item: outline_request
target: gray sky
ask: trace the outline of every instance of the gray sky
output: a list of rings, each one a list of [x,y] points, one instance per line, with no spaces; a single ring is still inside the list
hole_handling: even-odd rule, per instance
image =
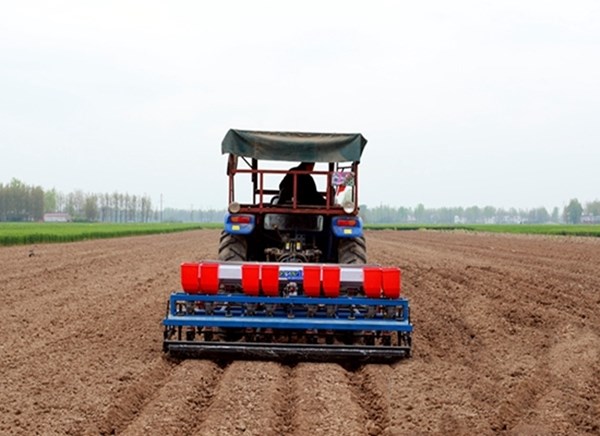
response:
[[[361,165],[361,202],[370,205],[416,206],[420,201],[428,207],[486,205],[521,208],[563,206],[574,196],[583,202],[600,199],[600,1],[444,1],[396,2],[312,1],[210,1],[25,1],[2,1],[0,20],[0,182],[7,183],[14,176],[24,182],[62,191],[115,192],[150,195],[156,207],[162,192],[165,207],[225,208],[226,198],[225,157],[220,154],[220,143],[228,129],[361,132],[368,140]]]

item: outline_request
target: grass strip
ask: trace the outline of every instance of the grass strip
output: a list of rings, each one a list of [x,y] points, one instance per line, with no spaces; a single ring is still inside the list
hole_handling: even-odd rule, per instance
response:
[[[0,223],[0,245],[4,246],[13,245],[23,245],[39,243],[53,243],[72,242],[91,239],[97,239],[176,232],[210,228],[222,228],[222,224],[208,223],[204,224],[192,223],[158,223],[134,224],[76,223]]]
[[[372,230],[396,230],[400,231],[417,230],[442,230],[450,231],[455,230],[520,234],[529,234],[550,235],[573,236],[600,237],[600,225],[566,225],[544,224],[510,224],[506,225],[502,224],[468,225],[439,225],[417,224],[367,224],[364,228]]]

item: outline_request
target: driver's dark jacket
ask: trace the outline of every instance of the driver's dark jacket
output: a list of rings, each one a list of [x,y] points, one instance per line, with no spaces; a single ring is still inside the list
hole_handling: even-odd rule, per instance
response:
[[[308,205],[325,205],[325,200],[322,195],[318,193],[316,185],[314,180],[310,174],[297,174],[297,204]],[[279,186],[280,191],[278,204],[291,203],[293,200],[294,174],[288,173],[281,182]],[[290,169],[290,171],[301,170],[298,166]]]

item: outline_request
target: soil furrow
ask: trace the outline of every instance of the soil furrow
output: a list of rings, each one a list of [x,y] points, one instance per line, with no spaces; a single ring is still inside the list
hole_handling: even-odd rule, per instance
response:
[[[238,361],[230,364],[225,370],[219,384],[215,390],[210,406],[203,411],[205,419],[194,427],[193,434],[212,435],[281,435],[280,431],[285,419],[281,417],[283,408],[289,406],[283,402],[289,397],[287,389],[288,368],[274,362],[254,362]]]
[[[142,373],[134,375],[124,375],[120,380],[128,384],[119,392],[115,393],[111,404],[106,412],[104,417],[98,425],[83,431],[83,433],[90,434],[98,434],[107,435],[121,433],[138,414],[142,411],[149,400],[168,380],[175,370],[174,364],[162,358],[157,358],[154,362],[148,365]]]
[[[297,424],[296,421],[296,411],[298,399],[296,390],[298,383],[295,370],[293,367],[285,367],[285,379],[280,388],[280,396],[277,414],[279,418],[279,423],[274,426],[277,434],[284,435],[292,435]]]
[[[392,369],[387,365],[366,365],[356,371],[348,372],[347,375],[357,402],[363,410],[366,417],[364,429],[364,433],[373,436],[390,434],[390,389],[389,380]]]
[[[152,395],[150,400],[139,411],[131,422],[118,434],[129,435],[151,434],[170,435],[180,435],[195,434],[194,429],[200,425],[207,417],[206,411],[210,408],[214,397],[214,393],[222,379],[222,370],[215,363],[204,360],[186,360],[176,367],[171,373],[167,382],[162,384]]]
[[[296,388],[297,395],[296,422],[295,434],[302,435],[330,435],[334,434],[355,435],[363,435],[365,431],[365,424],[367,417],[365,411],[367,404],[361,404],[361,398],[357,396],[349,379],[353,375],[337,364],[319,364],[301,363],[296,368],[297,383]]]
[[[507,429],[519,434],[531,433],[566,434],[574,426],[592,434],[600,430],[600,383],[598,376],[600,357],[600,336],[587,330],[571,327],[557,333],[555,341],[541,359],[537,359],[535,367],[530,370],[524,367],[515,368],[516,373],[529,370],[525,377],[510,389],[500,405],[496,419],[496,428]],[[596,406],[589,404],[590,399]]]

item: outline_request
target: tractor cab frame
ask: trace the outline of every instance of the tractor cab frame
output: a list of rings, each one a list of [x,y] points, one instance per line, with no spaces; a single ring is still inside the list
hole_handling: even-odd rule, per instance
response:
[[[228,181],[228,214],[225,219],[225,228],[221,239],[220,260],[298,262],[366,263],[366,250],[362,232],[362,221],[359,216],[358,197],[358,169],[361,155],[367,141],[361,134],[339,134],[244,131],[231,129],[222,142],[222,152],[228,155],[227,169]],[[299,178],[308,176],[315,179],[324,204],[302,204],[297,200],[300,187]],[[279,201],[279,183],[288,173],[293,179],[293,193],[291,201],[283,204]],[[304,170],[290,169],[290,162],[314,162],[325,169]],[[238,179],[243,179],[243,188],[252,187],[244,202],[239,199],[240,184]]]

